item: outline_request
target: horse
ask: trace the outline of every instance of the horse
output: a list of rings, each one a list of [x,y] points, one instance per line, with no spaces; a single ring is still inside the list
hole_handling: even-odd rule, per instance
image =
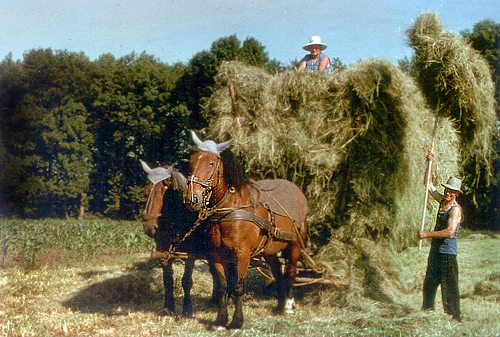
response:
[[[211,324],[212,328],[224,327],[228,329],[241,329],[244,320],[242,296],[244,295],[247,272],[253,258],[262,256],[269,266],[276,281],[278,289],[278,303],[274,311],[279,314],[293,312],[295,307],[292,289],[297,272],[297,265],[307,239],[307,201],[305,195],[297,185],[282,179],[253,182],[248,179],[233,153],[227,149],[232,140],[218,144],[210,140],[202,142],[193,131],[192,138],[198,149],[190,156],[191,174],[188,178],[188,195],[192,209],[198,212],[200,217],[207,219],[206,226],[210,243],[210,257],[213,261],[218,281],[217,295],[219,306],[216,320]],[[232,319],[229,324],[228,306],[228,297],[233,299],[235,305]],[[282,255],[285,261],[285,273],[277,253]]]
[[[207,255],[207,244],[203,233],[195,230],[194,225],[199,217],[186,206],[186,194],[187,186],[185,177],[171,166],[152,169],[141,159],[141,166],[147,174],[149,180],[145,187],[147,201],[143,215],[143,226],[146,234],[155,239],[156,251],[151,255],[162,260],[163,282],[165,291],[164,306],[160,314],[167,316],[175,316],[174,280],[172,266],[173,260],[177,257],[185,258],[185,267],[182,279],[182,285],[184,293],[182,310],[180,315],[184,317],[193,317],[193,306],[191,296],[191,290],[193,283],[192,276],[196,259],[204,259]],[[210,303],[214,303],[216,297],[212,296]],[[209,264],[211,274],[213,275],[213,271]]]

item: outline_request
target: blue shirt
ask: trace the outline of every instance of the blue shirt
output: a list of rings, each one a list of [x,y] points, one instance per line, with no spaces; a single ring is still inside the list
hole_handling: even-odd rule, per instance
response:
[[[433,238],[431,244],[431,249],[438,249],[439,253],[446,254],[457,255],[457,242],[458,234],[460,223],[459,223],[454,234],[453,238]],[[450,210],[454,207],[461,207],[458,205],[454,205],[444,212],[438,212],[436,221],[436,225],[434,231],[442,230],[448,227],[448,222],[449,214]]]
[[[314,63],[312,62],[311,55],[309,54],[307,54],[304,58],[306,62],[306,65],[305,70],[308,71],[317,71],[319,68],[320,63],[323,58],[327,56],[321,52],[319,56]],[[326,69],[325,68],[324,74],[326,74],[329,72],[330,68],[330,64],[329,63]]]

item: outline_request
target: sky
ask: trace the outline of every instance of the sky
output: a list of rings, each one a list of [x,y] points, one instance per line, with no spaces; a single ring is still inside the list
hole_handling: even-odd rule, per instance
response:
[[[473,25],[487,18],[500,24],[500,0],[324,0],[320,1],[272,0],[39,0],[0,0],[0,60],[4,59],[10,52],[14,60],[22,59],[24,53],[32,49],[45,48],[85,53],[92,61],[104,54],[110,53],[118,58],[134,52],[139,54],[144,51],[165,63],[188,62],[197,52],[209,51],[213,42],[220,38],[235,34],[242,43],[247,37],[256,38],[264,47],[269,57],[288,65],[295,60],[300,60],[306,53],[302,48],[312,35],[317,35],[329,46],[324,52],[331,57],[338,57],[344,64],[349,65],[363,59],[377,58],[387,60],[395,64],[399,60],[412,55],[413,51],[409,48],[405,32],[422,12],[436,11],[446,30],[457,35],[463,30],[473,30]]]

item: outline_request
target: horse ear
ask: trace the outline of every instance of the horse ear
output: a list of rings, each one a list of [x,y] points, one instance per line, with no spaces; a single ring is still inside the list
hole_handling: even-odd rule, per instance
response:
[[[225,142],[221,143],[217,145],[217,150],[219,154],[229,147],[232,142],[232,140],[232,139]]]
[[[144,171],[148,174],[150,174],[152,170],[145,162],[139,159],[139,160]]]
[[[202,141],[201,141],[193,130],[191,130],[191,132],[192,138],[196,146],[199,147],[202,143]]]
[[[168,175],[172,175],[173,170],[173,166],[169,166],[168,168],[167,166],[167,173]]]

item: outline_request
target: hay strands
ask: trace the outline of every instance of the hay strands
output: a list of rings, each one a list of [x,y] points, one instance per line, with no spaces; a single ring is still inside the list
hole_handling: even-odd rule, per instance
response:
[[[302,260],[297,263],[297,275],[295,279],[294,287],[298,287],[316,284],[333,286],[337,288],[349,288],[351,285],[349,280],[344,280],[334,279],[328,275],[325,269],[318,266],[306,252],[302,251]],[[270,267],[262,257],[260,256],[252,258],[250,266],[254,268],[266,278],[270,281],[276,281],[271,272]],[[285,268],[285,259],[280,258],[281,265]]]

